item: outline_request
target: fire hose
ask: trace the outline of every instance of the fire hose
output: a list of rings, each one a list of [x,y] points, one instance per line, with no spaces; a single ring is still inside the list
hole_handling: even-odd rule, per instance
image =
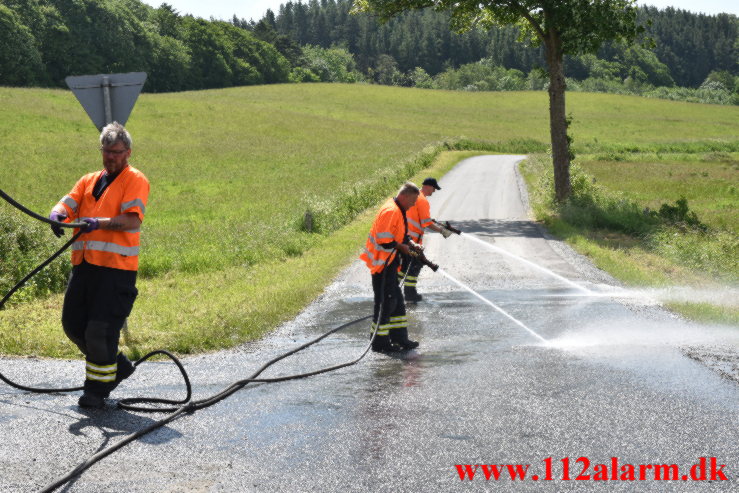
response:
[[[118,401],[118,406],[123,409],[142,412],[169,412],[167,416],[136,432],[91,456],[66,474],[59,477],[40,491],[51,492],[69,482],[99,461],[135,440],[169,423],[182,416],[213,405],[230,396],[250,383],[273,383],[299,379],[341,369],[356,364],[366,356],[376,336],[379,324],[375,325],[369,343],[361,354],[353,360],[328,367],[302,373],[268,378],[258,378],[262,373],[272,365],[317,343],[329,336],[361,321],[369,319],[371,314],[345,323],[293,349],[275,357],[266,363],[249,377],[236,381],[218,393],[199,400],[192,400],[192,387],[187,373],[182,364],[176,356],[164,350],[152,351],[133,363],[135,367],[154,356],[161,355],[169,357],[179,369],[185,383],[186,395],[182,400],[173,400],[157,398],[125,398]],[[57,222],[37,214],[16,201],[0,189],[0,197],[24,213],[38,220],[64,228],[80,228],[80,231],[51,256],[15,285],[0,301],[0,311],[8,299],[30,279],[72,245],[84,231],[85,223],[69,223]],[[0,373],[0,380],[11,386],[27,392],[42,393],[54,393],[80,391],[83,387],[65,388],[36,388],[22,385],[14,382]],[[428,260],[419,247],[411,251],[412,258],[423,263],[435,271],[440,267]],[[381,302],[378,315],[378,321],[382,318],[384,296],[381,290]],[[386,268],[392,254],[385,261]],[[383,269],[384,277],[389,269]],[[138,404],[151,404],[144,407]]]

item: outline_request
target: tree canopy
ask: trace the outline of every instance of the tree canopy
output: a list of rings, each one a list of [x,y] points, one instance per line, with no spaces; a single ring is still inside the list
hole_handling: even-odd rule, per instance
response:
[[[569,168],[572,157],[567,129],[568,123],[565,106],[565,95],[564,54],[595,53],[606,41],[613,40],[631,43],[644,29],[637,24],[637,11],[634,0],[487,0],[483,2],[476,0],[355,0],[355,11],[374,13],[387,20],[409,10],[417,10],[431,7],[437,10],[446,10],[451,14],[451,26],[459,31],[468,30],[478,24],[489,27],[497,24],[522,26],[522,36],[535,46],[544,46],[549,76],[550,124],[556,199],[561,202],[568,198],[571,192]]]
[[[165,3],[155,9],[137,0],[0,0],[0,85],[21,85],[63,86],[65,77],[71,75],[136,71],[144,71],[150,74],[144,90],[153,92],[222,87],[288,81],[291,65],[274,46],[257,38],[250,32],[227,22],[206,20],[180,15],[172,6]]]
[[[436,11],[431,8],[409,11],[382,23],[372,14],[349,15],[353,0],[324,0],[299,3],[289,0],[275,12],[269,11],[253,30],[255,34],[267,24],[272,27],[272,40],[278,36],[298,44],[326,47],[342,46],[354,55],[359,70],[369,76],[384,55],[390,55],[395,60],[399,72],[410,75],[419,67],[432,77],[453,68],[486,59],[507,69],[517,69],[527,74],[545,64],[543,48],[520,42],[521,30],[520,24],[484,26],[478,24],[464,32],[449,30],[451,16],[448,11]],[[631,46],[607,40],[594,56],[615,68],[609,77],[625,79],[635,64],[647,75],[646,83],[656,86],[671,86],[670,78],[675,85],[698,88],[712,71],[727,71],[739,76],[739,43],[737,37],[739,22],[734,16],[723,14],[709,16],[669,8],[662,10],[652,7],[639,7],[636,22],[645,28],[644,36],[654,38],[655,46]],[[588,69],[601,67],[581,58],[588,55],[565,55],[565,75],[580,80],[590,77],[600,78],[602,71],[591,73]],[[248,22],[240,20],[240,25],[248,27]]]

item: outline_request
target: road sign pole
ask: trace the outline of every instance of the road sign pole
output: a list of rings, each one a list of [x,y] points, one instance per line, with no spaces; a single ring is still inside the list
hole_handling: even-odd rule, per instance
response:
[[[111,105],[110,88],[110,80],[109,76],[105,75],[102,78],[102,82],[104,106],[105,123],[108,124],[113,122]]]

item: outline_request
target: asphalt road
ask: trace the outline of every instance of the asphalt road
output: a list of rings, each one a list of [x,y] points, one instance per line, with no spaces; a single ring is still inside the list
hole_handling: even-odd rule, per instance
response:
[[[739,328],[690,324],[660,308],[657,302],[623,291],[617,283],[562,244],[546,237],[530,219],[514,165],[521,156],[488,156],[465,160],[439,182],[443,189],[431,198],[432,215],[460,226],[469,236],[426,235],[427,255],[446,271],[545,339],[545,343],[438,272],[423,269],[418,287],[425,300],[410,308],[411,334],[422,343],[417,351],[395,356],[370,354],[357,365],[328,374],[294,382],[252,385],[213,407],[183,417],[106,458],[61,491],[80,492],[385,491],[559,491],[582,490],[625,491],[739,491]],[[145,426],[162,415],[139,415],[110,407],[100,412],[77,409],[77,395],[30,395],[0,384],[0,492],[37,491],[100,449]],[[299,317],[262,341],[231,351],[185,359],[198,399],[249,375],[268,359],[332,327],[371,312],[371,290],[367,270],[357,260]],[[269,370],[269,375],[287,374],[355,359],[368,343],[369,323],[356,325]],[[2,359],[2,372],[29,385],[78,385],[83,373],[82,362]],[[161,395],[180,396],[179,376],[170,364],[146,364],[115,393],[119,396]],[[460,481],[457,464],[530,464],[526,479],[512,481],[505,467],[500,480],[485,480],[481,468],[473,480]],[[682,481],[701,457],[707,457],[707,480],[715,457],[728,481]],[[639,480],[639,464],[677,464],[678,480],[655,481],[653,469],[645,469],[647,480]],[[572,281],[573,285],[486,246],[478,240],[524,258]],[[617,461],[617,479],[626,463],[636,465],[635,480],[612,480],[613,458]],[[563,458],[570,458],[570,480],[563,480]],[[551,458],[552,480],[544,480],[546,458]],[[586,464],[590,480],[575,480]]]

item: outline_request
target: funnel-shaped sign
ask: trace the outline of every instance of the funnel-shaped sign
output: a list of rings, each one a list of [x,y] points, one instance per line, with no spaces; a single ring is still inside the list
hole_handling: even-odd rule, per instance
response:
[[[73,92],[97,128],[101,130],[106,124],[116,121],[125,125],[146,79],[148,74],[142,72],[135,73],[70,76],[64,79],[68,86]]]

